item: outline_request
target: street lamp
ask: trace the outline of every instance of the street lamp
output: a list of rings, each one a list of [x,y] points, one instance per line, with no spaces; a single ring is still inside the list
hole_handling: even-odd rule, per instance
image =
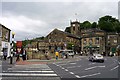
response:
[[[11,49],[10,62],[11,65],[13,61],[13,54],[14,50],[13,52],[14,42],[14,38],[15,34],[16,33],[12,32],[12,38]]]

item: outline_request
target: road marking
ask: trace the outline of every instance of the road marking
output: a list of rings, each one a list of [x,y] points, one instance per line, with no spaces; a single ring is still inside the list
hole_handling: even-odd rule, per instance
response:
[[[82,76],[79,77],[81,78],[85,78],[86,77],[93,76],[101,74],[102,73],[96,73],[94,74]]]
[[[89,63],[91,64],[87,64],[89,65],[96,64],[94,63]]]
[[[112,67],[111,71],[118,68],[120,66],[117,66],[113,68]]]
[[[80,78],[80,76],[76,75],[74,75],[78,78]]]
[[[53,73],[55,71],[2,71],[5,72],[31,72],[29,73],[34,72],[40,72],[45,73],[43,72],[47,73],[45,72],[49,73]]]
[[[93,69],[99,67],[106,67],[104,66],[96,66],[88,68],[84,69],[87,70]]]
[[[20,74],[14,73],[0,73],[0,75],[9,76],[57,76],[57,74],[34,74],[28,73],[30,74],[26,74],[20,73],[22,74],[18,73]]]
[[[58,66],[60,65],[55,65]]]
[[[71,74],[75,74],[73,72],[69,72]]]
[[[66,68],[65,71],[68,71]]]
[[[75,63],[69,63],[72,64],[77,64]]]
[[[61,68],[64,69],[66,68]]]
[[[80,67],[82,66],[71,66],[69,67],[66,68],[73,68]]]
[[[68,65],[66,64],[58,64],[61,65]]]
[[[50,69],[41,69],[44,70],[52,70]]]

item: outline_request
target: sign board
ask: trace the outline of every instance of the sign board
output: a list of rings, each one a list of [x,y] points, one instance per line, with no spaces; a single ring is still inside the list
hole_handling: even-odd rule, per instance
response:
[[[22,41],[17,41],[16,46],[20,48],[22,47]]]

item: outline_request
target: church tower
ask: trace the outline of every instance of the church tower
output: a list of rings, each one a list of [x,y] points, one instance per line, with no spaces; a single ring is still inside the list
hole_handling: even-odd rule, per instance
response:
[[[71,31],[71,35],[72,34],[79,36],[80,36],[80,21],[79,23],[76,19],[76,21],[70,21],[71,26],[70,24]]]

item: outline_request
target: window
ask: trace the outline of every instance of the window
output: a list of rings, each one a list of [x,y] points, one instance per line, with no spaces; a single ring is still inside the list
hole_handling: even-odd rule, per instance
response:
[[[92,38],[89,39],[89,44],[91,45],[93,42]]]
[[[74,32],[75,31],[75,27],[73,27]]]
[[[75,26],[75,24],[71,25],[74,26]]]
[[[95,44],[99,44],[99,37],[97,37],[95,41]]]

